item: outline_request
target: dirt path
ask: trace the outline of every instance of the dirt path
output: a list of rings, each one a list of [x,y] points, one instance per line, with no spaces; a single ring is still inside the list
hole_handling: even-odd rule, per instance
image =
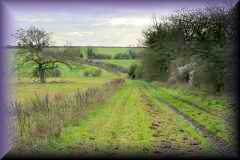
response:
[[[195,108],[195,110],[193,106],[190,111],[192,111],[193,112],[188,112],[189,110],[185,110],[182,108],[186,107],[189,109],[188,107],[192,107],[183,105],[182,101],[176,98],[175,100],[171,99],[167,99],[166,93],[168,96],[172,96],[172,95],[161,90],[160,94],[157,89],[152,87],[153,86],[149,86],[147,87],[149,92],[155,92],[153,96],[155,99],[161,103],[164,103],[166,107],[167,107],[187,121],[189,125],[191,125],[196,130],[212,144],[213,144],[217,154],[220,156],[236,156],[236,152],[231,142],[227,142],[226,140],[221,138],[217,133],[213,132],[213,128],[210,128],[211,123],[215,121],[216,125],[220,124],[224,124],[223,120],[218,117],[215,118],[215,120],[212,116],[211,119],[207,119],[207,123],[200,123],[199,119],[197,118],[196,117],[193,111],[199,112],[198,113],[198,115],[200,115],[199,113],[203,114],[202,115],[207,117],[209,114],[205,112],[200,112]],[[230,134],[230,130],[228,127],[226,130],[222,129],[222,133],[226,134]],[[175,101],[180,103],[171,103]],[[176,104],[181,105],[181,107],[177,106],[176,105]],[[208,124],[209,122],[209,126],[207,126]],[[168,101],[171,100],[173,101]]]
[[[175,112],[165,104],[157,99],[154,94],[156,94],[153,90],[145,88],[141,81],[127,81],[124,85],[114,96],[110,98],[103,105],[96,106],[96,110],[88,115],[87,118],[81,121],[78,126],[70,126],[65,129],[59,138],[55,140],[54,148],[62,153],[66,154],[100,156],[100,155],[109,156],[129,156],[129,155],[142,157],[145,156],[163,156],[174,155],[183,156],[216,155],[216,147],[200,132],[183,117],[179,113]]]
[[[214,146],[208,142],[206,138],[202,134],[198,132],[198,130],[179,114],[175,112],[157,99],[154,95],[154,90],[148,90],[141,88],[142,93],[142,98],[147,105],[147,110],[151,114],[153,118],[153,122],[151,127],[155,132],[153,136],[155,137],[155,141],[153,142],[154,146],[154,152],[156,155],[165,156],[171,155],[182,156],[187,156],[212,155],[216,154],[216,150]]]

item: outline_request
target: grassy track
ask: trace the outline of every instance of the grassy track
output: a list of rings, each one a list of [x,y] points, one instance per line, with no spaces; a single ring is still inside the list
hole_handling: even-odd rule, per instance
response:
[[[182,117],[157,100],[155,96],[156,94],[155,90],[150,87],[146,88],[144,82],[138,81],[127,81],[121,89],[111,98],[110,98],[103,104],[96,106],[96,110],[88,114],[88,115],[85,119],[80,121],[78,126],[70,126],[64,129],[60,137],[55,139],[52,147],[61,152],[67,154],[81,154],[86,155],[87,153],[94,154],[105,154],[114,155],[133,154],[158,155],[173,154],[178,153],[182,155],[189,155],[199,153],[213,153],[215,149],[213,145],[208,142],[206,138],[202,135]]]
[[[169,90],[159,87],[156,89],[156,86],[151,86],[147,84],[145,84],[145,86],[150,87],[154,89],[156,93],[156,96],[169,103],[176,109],[180,112],[191,118],[194,121],[199,124],[203,127],[207,129],[209,132],[210,133],[219,138],[227,142],[231,142],[230,139],[231,135],[229,135],[231,130],[231,126],[227,126],[223,118],[221,118],[217,116],[215,116],[203,110],[186,103],[178,99],[177,99],[170,94],[168,93],[172,90]]]
[[[157,86],[156,84],[155,87],[159,87],[176,98],[183,101],[184,102],[201,109],[204,110],[209,113],[220,117],[224,117],[229,115],[230,114],[228,108],[229,106],[226,99],[216,99],[210,98],[204,95],[199,94],[199,90],[197,93],[193,92],[190,92],[189,89],[179,88],[173,88],[167,87],[163,85]]]
[[[132,86],[132,82],[127,82],[123,87],[115,96],[108,100],[106,104],[98,106],[96,111],[90,114],[86,120],[81,122],[78,127],[67,127],[58,141],[61,146],[65,147],[75,145],[74,150],[76,152],[82,152],[86,151],[93,153],[115,152],[120,153],[131,153],[147,151],[151,149],[152,130],[148,127],[151,125],[151,121],[150,116],[146,113],[143,105],[140,101],[139,91]],[[84,147],[80,145],[84,143]]]
[[[157,147],[155,152],[165,154],[169,153],[169,152],[173,154],[177,153],[184,154],[208,153],[214,153],[216,148],[204,138],[202,134],[197,131],[194,126],[193,126],[182,117],[170,109],[163,103],[156,98],[157,94],[153,88],[149,87],[149,85],[144,82],[140,81],[138,82],[142,92],[147,100],[148,101],[149,111],[154,116],[153,125],[152,127],[155,129],[155,135],[154,135],[157,139],[155,144]]]

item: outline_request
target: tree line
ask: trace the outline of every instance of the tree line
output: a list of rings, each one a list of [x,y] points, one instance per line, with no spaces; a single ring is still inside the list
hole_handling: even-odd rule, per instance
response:
[[[146,48],[140,57],[141,65],[135,66],[137,65],[132,66],[129,71],[130,76],[141,78],[148,80],[157,80],[166,81],[171,83],[182,82],[186,82],[193,86],[207,89],[216,93],[223,92],[226,81],[226,77],[231,70],[229,66],[231,59],[230,55],[233,47],[233,41],[236,27],[235,24],[235,16],[234,9],[228,10],[221,7],[207,7],[203,9],[186,10],[186,9],[179,10],[176,15],[173,15],[167,18],[167,21],[161,23],[155,16],[153,19],[153,25],[143,32],[144,38],[144,44]]]

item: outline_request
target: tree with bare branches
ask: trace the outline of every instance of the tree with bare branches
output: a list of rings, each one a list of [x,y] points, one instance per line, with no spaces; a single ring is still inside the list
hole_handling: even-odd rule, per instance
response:
[[[57,68],[59,66],[56,64],[60,63],[64,64],[71,68],[71,66],[69,62],[65,59],[65,50],[59,50],[48,48],[49,47],[50,37],[50,33],[49,33],[42,29],[40,29],[34,26],[32,26],[27,29],[18,29],[15,35],[17,41],[18,47],[22,48],[17,52],[23,56],[23,59],[20,65],[22,65],[26,63],[33,63],[36,65],[40,82],[43,83],[47,82],[46,81],[46,77],[45,75],[47,70],[49,70]]]

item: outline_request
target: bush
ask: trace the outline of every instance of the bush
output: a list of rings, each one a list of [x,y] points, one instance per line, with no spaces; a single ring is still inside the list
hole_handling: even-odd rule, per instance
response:
[[[94,78],[95,77],[97,77],[101,76],[102,71],[100,69],[96,69],[93,73]]]
[[[138,78],[138,79],[142,78],[143,74],[143,69],[142,65],[132,64],[129,69],[128,74],[129,78],[134,79]]]
[[[135,71],[136,78],[141,79],[143,76],[143,66],[141,65],[137,65],[137,67]]]
[[[214,93],[215,92],[219,92],[223,91],[224,87],[224,84],[222,80],[219,80],[218,75],[220,74],[215,66],[214,66],[210,64],[204,63],[206,64],[199,65],[196,67],[195,68],[193,78],[193,85],[199,87],[199,88],[207,90]],[[208,70],[211,69],[211,71]]]
[[[94,59],[95,58],[95,54],[96,54],[93,50],[93,49],[89,47],[88,49],[87,47],[87,50],[86,55],[88,59]]]
[[[232,19],[231,14],[226,9],[218,7],[209,8],[190,10],[182,10],[178,12],[179,13],[168,18],[168,22],[162,23],[158,22],[156,18],[153,21],[153,26],[149,27],[144,33],[144,37],[145,39],[144,44],[146,47],[145,51],[142,57],[143,67],[143,74],[145,79],[154,80],[168,80],[170,77],[171,64],[175,62],[178,58],[185,60],[181,65],[185,65],[191,63],[197,63],[196,67],[194,71],[195,79],[196,83],[201,86],[206,85],[215,90],[215,92],[219,92],[223,91],[224,85],[224,76],[227,71],[227,65],[226,60],[229,55],[229,50],[225,50],[231,47],[231,39],[233,31],[231,29],[230,22]],[[189,79],[189,72],[184,72],[180,75],[178,75],[178,79],[187,82]]]
[[[128,53],[131,59],[135,59],[137,56],[137,54],[135,53],[136,52],[131,49],[129,49]]]
[[[131,79],[135,79],[136,77],[135,72],[137,68],[137,66],[138,65],[134,64],[130,66],[128,73],[128,75]]]
[[[127,53],[119,53],[115,55],[114,58],[115,59],[131,59],[131,56]]]
[[[92,57],[95,59],[111,59],[113,57],[111,55],[105,54],[96,54]]]
[[[114,57],[114,59],[135,59],[137,56],[137,54],[135,53],[136,52],[131,49],[130,48],[127,52],[123,53],[117,53]]]
[[[102,72],[102,70],[100,69],[87,69],[89,70],[85,70],[83,74],[85,77],[97,77],[101,76]]]
[[[110,59],[113,57],[111,55],[105,54],[95,53],[93,49],[91,48],[87,48],[87,52],[86,52],[88,60],[89,59]]]
[[[77,48],[67,47],[63,49],[65,50],[64,51],[65,55],[73,58],[83,58],[84,57],[82,52],[81,49],[82,48]]]
[[[90,74],[91,73],[87,70],[88,71],[84,71],[83,75],[86,77],[88,77]]]
[[[84,56],[80,51],[79,56],[80,58],[84,58]]]

